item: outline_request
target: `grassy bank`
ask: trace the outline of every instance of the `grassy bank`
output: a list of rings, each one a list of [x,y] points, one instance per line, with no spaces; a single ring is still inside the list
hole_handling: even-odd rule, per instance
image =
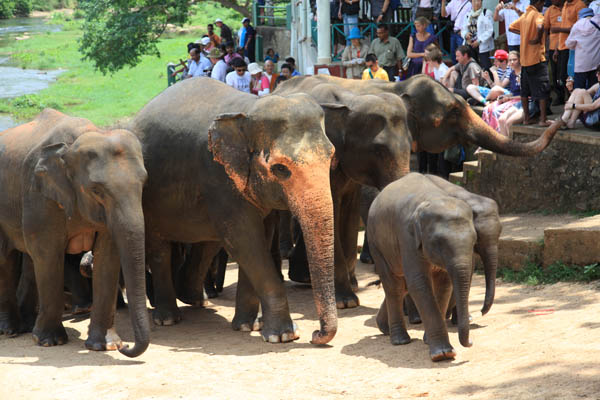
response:
[[[170,34],[162,38],[158,46],[162,57],[147,56],[143,58],[141,63],[134,68],[127,68],[112,75],[103,75],[95,70],[90,62],[81,60],[77,40],[81,35],[81,20],[66,20],[63,14],[54,13],[51,22],[63,24],[64,31],[37,35],[28,40],[15,41],[7,47],[0,49],[0,56],[10,55],[14,63],[19,67],[44,70],[59,69],[67,70],[48,88],[36,94],[23,96],[11,99],[0,99],[0,113],[9,113],[17,120],[22,121],[31,119],[45,107],[52,107],[71,115],[87,118],[97,125],[104,126],[110,125],[135,113],[152,98],[167,87],[166,64],[187,57],[186,46],[188,42],[197,40],[205,30],[205,25],[219,16],[232,27],[239,27],[241,19],[238,14],[217,4],[204,2],[195,7],[195,14],[188,26],[202,26],[202,30],[192,30],[183,35]]]

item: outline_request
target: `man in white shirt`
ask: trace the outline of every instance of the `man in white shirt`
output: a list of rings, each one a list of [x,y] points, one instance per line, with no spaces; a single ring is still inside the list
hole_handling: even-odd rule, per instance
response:
[[[198,48],[192,48],[189,53],[191,58],[188,62],[187,68],[187,72],[185,76],[185,79],[197,77],[202,76],[206,76],[206,71],[210,70],[212,66],[211,62],[204,56]]]
[[[235,58],[231,63],[234,69],[235,70],[227,74],[226,79],[226,83],[231,86],[243,92],[250,93],[251,74],[246,70],[247,65],[246,65],[245,61],[239,58]]]
[[[530,4],[530,0],[515,0],[512,2],[508,1],[505,3],[501,0],[495,8],[494,16],[493,17],[494,21],[504,21],[505,23],[508,47],[509,51],[520,51],[520,35],[513,33],[508,30],[508,27],[522,15],[525,13],[526,9]]]
[[[449,17],[454,23],[453,31],[451,34],[451,54],[453,63],[456,63],[455,53],[457,48],[463,44],[464,40],[461,35],[461,31],[464,24],[466,15],[471,11],[472,7],[470,0],[451,0],[446,7],[446,0],[442,0],[441,9],[441,13],[442,17]]]
[[[227,70],[228,68],[227,64],[223,60],[224,55],[219,49],[215,47],[209,52],[208,56],[213,66],[211,74],[211,78],[224,82],[226,81]]]

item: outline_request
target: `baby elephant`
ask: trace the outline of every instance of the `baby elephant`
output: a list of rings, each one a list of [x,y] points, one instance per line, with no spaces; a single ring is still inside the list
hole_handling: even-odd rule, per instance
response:
[[[468,301],[471,280],[473,252],[478,240],[474,219],[474,211],[470,204],[442,188],[443,184],[421,174],[411,173],[389,185],[377,196],[369,211],[368,237],[371,253],[384,288],[386,297],[377,316],[378,327],[385,334],[390,334],[392,344],[406,344],[410,342],[403,316],[403,299],[408,290],[415,302],[425,326],[426,340],[430,347],[430,357],[435,361],[454,358],[456,354],[450,343],[444,317],[454,288],[457,306],[459,339],[463,346],[470,347]],[[482,312],[487,312],[493,299],[495,269],[493,273],[486,270],[486,279],[492,282],[487,287],[486,299]]]

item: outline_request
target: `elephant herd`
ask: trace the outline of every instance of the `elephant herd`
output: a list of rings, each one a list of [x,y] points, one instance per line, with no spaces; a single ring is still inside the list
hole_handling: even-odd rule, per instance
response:
[[[419,151],[439,152],[456,144],[474,144],[502,154],[529,157],[547,147],[559,127],[555,123],[533,142],[517,143],[491,130],[465,102],[428,77],[419,75],[402,82],[356,81],[324,76],[298,77],[282,84],[273,94],[258,98],[207,78],[190,79],[166,89],[147,104],[124,129],[99,129],[88,121],[46,108],[35,120],[0,133],[0,333],[11,335],[31,331],[36,344],[50,346],[66,343],[67,335],[62,323],[65,255],[93,251],[93,304],[86,347],[93,350],[117,349],[131,358],[141,355],[150,343],[150,320],[146,305],[146,270],[152,271],[153,322],[166,326],[181,319],[176,300],[180,289],[196,298],[202,295],[202,283],[213,258],[223,249],[240,265],[233,328],[239,330],[260,329],[265,342],[288,342],[298,338],[279,269],[272,253],[280,210],[289,210],[301,227],[319,324],[310,341],[315,344],[330,343],[337,331],[337,309],[360,305],[353,288],[362,186],[382,191],[370,211],[368,227],[371,250],[387,296],[377,318],[379,328],[397,344],[407,341],[401,302],[407,287],[423,320],[433,360],[455,357],[442,319],[452,297],[456,299],[461,344],[469,346],[467,305],[471,266],[465,254],[477,250],[486,263],[486,313],[493,300],[495,267],[493,250],[497,211],[490,203],[448,183],[409,172],[411,145]],[[123,346],[112,330],[121,270],[123,275],[135,341],[133,348]],[[173,280],[176,243],[193,244],[195,265],[191,274],[198,279]],[[448,270],[432,288],[427,270]],[[263,314],[258,324],[259,305]]]

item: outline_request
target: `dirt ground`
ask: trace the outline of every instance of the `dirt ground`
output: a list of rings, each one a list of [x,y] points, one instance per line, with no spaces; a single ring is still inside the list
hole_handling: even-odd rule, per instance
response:
[[[153,328],[150,347],[140,358],[129,359],[116,352],[97,353],[85,350],[83,343],[87,334],[88,320],[65,320],[70,341],[67,345],[51,348],[34,347],[30,334],[15,338],[0,337],[0,399],[76,398],[127,399],[296,399],[332,398],[354,399],[417,398],[444,399],[600,399],[600,284],[563,284],[534,288],[498,282],[495,304],[485,318],[480,315],[484,292],[483,276],[475,275],[471,293],[470,310],[473,316],[471,335],[474,345],[470,348],[460,347],[455,327],[450,328],[450,339],[458,354],[454,361],[434,363],[429,360],[427,347],[422,341],[422,325],[408,326],[413,342],[404,346],[391,346],[388,337],[381,335],[375,325],[375,315],[384,295],[383,290],[367,284],[376,278],[372,267],[358,263],[361,307],[339,311],[339,331],[330,346],[316,347],[309,343],[312,331],[318,327],[311,289],[286,282],[293,320],[299,325],[301,337],[297,342],[276,345],[264,343],[257,333],[234,332],[230,327],[234,306],[237,266],[229,264],[225,289],[220,298],[209,301],[206,308],[182,307],[184,319],[178,326]],[[132,339],[127,310],[118,313],[117,328],[125,342]]]

